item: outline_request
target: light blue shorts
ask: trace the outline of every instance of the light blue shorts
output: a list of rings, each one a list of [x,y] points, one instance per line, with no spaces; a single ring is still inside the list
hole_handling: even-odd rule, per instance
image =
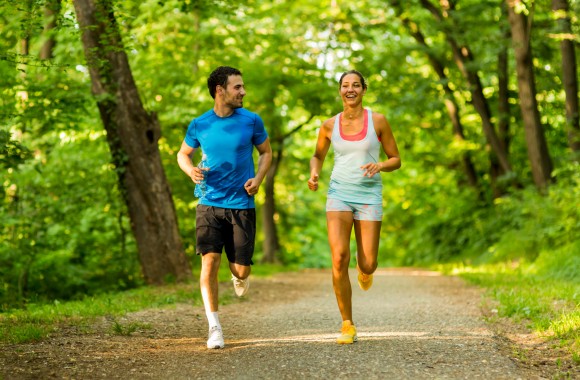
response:
[[[326,205],[326,211],[341,211],[352,212],[354,220],[377,221],[382,221],[382,217],[383,211],[381,204],[370,204],[372,205],[358,203],[348,202],[343,201],[338,199],[328,198]]]

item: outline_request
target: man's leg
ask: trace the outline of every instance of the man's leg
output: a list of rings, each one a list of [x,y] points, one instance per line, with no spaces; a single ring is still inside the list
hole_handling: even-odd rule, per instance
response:
[[[230,270],[232,274],[232,278],[235,294],[239,297],[246,295],[249,289],[249,277],[251,270],[252,258],[254,253],[256,224],[255,213],[255,209],[244,209],[240,210],[230,210],[232,226],[232,234],[231,239],[226,245],[226,253],[228,257]]]
[[[246,266],[230,262],[229,264],[230,270],[232,274],[232,280],[235,294],[239,297],[242,297],[246,295],[249,289],[249,275],[251,270],[251,266]]]
[[[200,285],[203,302],[206,312],[218,312],[218,282],[217,278],[221,260],[221,254],[215,253],[207,253],[202,255],[202,265],[200,277]]]
[[[230,262],[229,267],[231,272],[236,278],[244,280],[245,279],[250,275],[251,271],[251,266],[242,265]]]
[[[221,254],[217,253],[207,253],[202,256],[202,265],[200,277],[200,285],[202,297],[209,326],[210,335],[207,344],[208,348],[224,348],[223,336],[218,315],[218,280],[217,278],[221,260]]]

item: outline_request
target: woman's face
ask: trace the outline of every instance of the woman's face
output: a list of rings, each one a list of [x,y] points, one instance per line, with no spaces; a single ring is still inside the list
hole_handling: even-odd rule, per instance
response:
[[[355,105],[362,102],[362,99],[366,91],[363,87],[360,77],[355,73],[345,75],[340,86],[340,93],[342,100],[345,105]]]

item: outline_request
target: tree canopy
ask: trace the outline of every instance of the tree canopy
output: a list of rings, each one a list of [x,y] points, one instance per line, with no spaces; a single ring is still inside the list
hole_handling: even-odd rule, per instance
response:
[[[8,0],[0,3],[0,161],[2,173],[0,222],[0,303],[3,309],[45,299],[66,298],[189,277],[172,270],[184,265],[199,266],[195,256],[195,200],[191,181],[179,170],[175,157],[190,121],[213,106],[205,83],[210,71],[222,64],[241,69],[247,89],[245,107],[263,116],[275,155],[274,165],[256,199],[260,217],[256,260],[308,267],[329,266],[324,207],[326,187],[312,194],[305,184],[320,122],[342,110],[336,79],[346,70],[357,69],[365,75],[369,85],[364,105],[388,116],[401,152],[403,168],[383,176],[385,209],[379,257],[382,265],[417,265],[449,260],[479,261],[518,258],[533,260],[550,248],[578,256],[580,229],[577,198],[580,194],[578,96],[579,1],[513,0],[320,1],[208,0],[84,0]],[[172,268],[148,276],[144,266],[171,260],[172,254],[142,254],[149,244],[139,238],[140,232],[163,244],[172,228],[138,229],[154,211],[144,211],[137,201],[127,200],[127,191],[141,190],[144,196],[167,184],[164,210],[177,219],[172,246],[181,248],[188,262],[174,261]],[[103,114],[120,107],[128,77],[135,83],[134,97],[143,109],[138,118],[135,106],[129,106],[123,129],[118,118],[108,127]],[[91,29],[79,16],[81,9],[90,13],[93,6],[111,10],[104,19],[94,19],[105,27],[96,46],[88,46],[82,34]],[[152,155],[139,158],[141,141],[134,151],[116,150],[111,138],[116,129],[121,142],[147,135],[148,125],[160,128],[150,140]],[[105,91],[97,92],[93,69],[103,74],[103,68],[112,68],[113,77],[101,76]],[[128,72],[115,72],[115,57],[126,56]],[[327,183],[331,168],[331,156],[324,166],[321,183]]]

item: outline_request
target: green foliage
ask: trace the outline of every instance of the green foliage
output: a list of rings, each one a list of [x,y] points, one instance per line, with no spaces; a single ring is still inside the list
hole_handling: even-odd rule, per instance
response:
[[[573,242],[575,243],[562,246],[558,249],[552,250],[548,248],[544,249],[536,261],[534,262],[538,275],[544,277],[557,279],[559,280],[580,283],[580,241]]]
[[[116,178],[110,167],[103,133],[77,133],[60,134],[60,143],[50,143],[54,146],[47,156],[41,156],[10,175],[4,185],[6,197],[1,205],[0,223],[3,236],[11,236],[0,243],[0,273],[2,280],[0,295],[2,309],[36,300],[56,298],[72,298],[117,289],[125,289],[141,283],[140,269],[135,259],[136,252],[125,210],[116,188]]]
[[[16,168],[32,156],[30,150],[24,146],[19,141],[11,139],[11,135],[8,131],[0,130],[0,166],[5,169]]]
[[[195,201],[192,182],[178,168],[175,158],[190,120],[213,106],[204,81],[216,65],[229,64],[241,68],[247,87],[246,107],[263,115],[274,148],[283,153],[275,180],[276,220],[281,248],[278,260],[287,267],[328,267],[330,263],[324,211],[326,184],[316,194],[307,190],[308,165],[321,121],[341,110],[336,81],[341,72],[355,67],[364,73],[370,85],[364,105],[388,116],[402,155],[403,169],[384,175],[384,214],[379,257],[380,265],[426,265],[440,262],[489,263],[519,260],[536,264],[538,275],[549,274],[570,282],[577,281],[579,221],[578,209],[579,171],[567,146],[564,94],[560,77],[561,58],[548,3],[537,4],[531,36],[540,109],[555,167],[556,182],[545,197],[528,187],[532,182],[517,97],[517,85],[510,60],[510,161],[515,169],[512,177],[499,179],[506,192],[494,201],[489,170],[489,152],[467,83],[454,63],[445,32],[471,48],[475,60],[468,65],[479,73],[494,123],[498,120],[497,55],[512,44],[505,34],[507,24],[498,1],[462,0],[447,22],[440,23],[416,1],[404,2],[404,12],[420,27],[428,46],[418,46],[386,1],[370,0],[340,4],[251,0],[231,4],[220,0],[114,1],[114,7],[134,76],[144,107],[158,115],[163,130],[159,145],[167,178],[171,186],[183,242],[195,270],[200,267],[195,252]],[[0,215],[0,310],[42,301],[75,298],[138,286],[142,283],[136,249],[94,99],[72,4],[64,1],[55,30],[45,35],[44,1],[19,2],[10,0],[0,3],[0,165],[8,171],[2,173]],[[452,87],[464,129],[465,142],[456,141],[444,103],[443,82]],[[460,165],[463,153],[471,154],[479,180],[479,190],[469,188]],[[37,53],[50,34],[56,40],[53,59],[40,60]],[[444,82],[434,72],[427,53],[439,58],[448,77]],[[329,155],[320,180],[327,184],[333,158]],[[262,256],[260,244],[264,238],[259,217],[256,263]],[[578,14],[579,1],[573,1],[571,14]],[[28,53],[21,50],[23,38],[28,40]],[[573,19],[573,31],[579,31],[578,19]],[[264,199],[261,193],[257,198],[259,211]],[[523,188],[509,187],[516,180]]]
[[[543,250],[557,251],[563,247],[572,247],[577,244],[580,233],[580,214],[576,199],[580,191],[580,179],[576,163],[570,163],[568,169],[560,171],[557,183],[551,187],[550,192],[547,196],[542,196],[534,189],[530,188],[496,199],[493,206],[482,204],[473,199],[473,194],[458,192],[446,195],[454,202],[443,202],[426,207],[424,202],[419,202],[423,209],[409,209],[417,214],[412,220],[418,225],[400,233],[403,239],[409,243],[410,251],[404,262],[408,264],[420,264],[461,260],[470,263],[497,262],[520,259],[534,261]],[[435,204],[439,192],[430,189],[424,189],[427,196]]]

